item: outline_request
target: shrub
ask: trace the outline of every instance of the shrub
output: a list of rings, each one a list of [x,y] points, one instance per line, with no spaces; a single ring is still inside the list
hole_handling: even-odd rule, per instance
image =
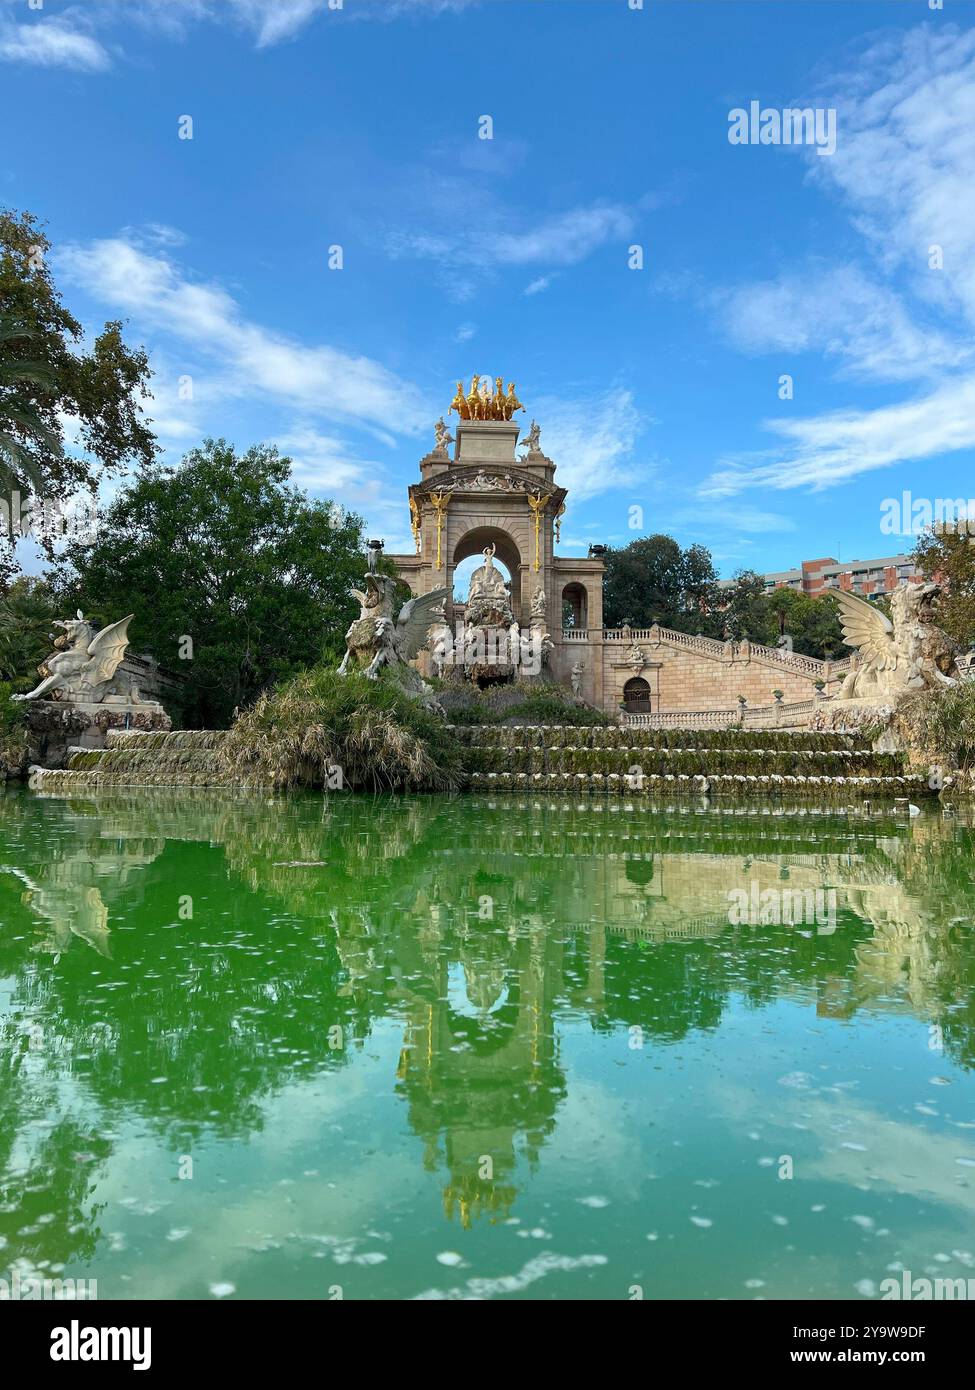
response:
[[[903,734],[913,751],[964,771],[975,766],[975,682],[965,682],[955,686],[923,691],[900,704],[895,717],[895,729]]]
[[[519,681],[495,686],[482,691],[470,686],[445,685],[438,691],[437,698],[445,710],[450,723],[468,726],[534,724],[585,726],[606,726],[611,722],[605,713],[588,705],[557,684],[538,681]]]
[[[341,769],[341,785],[352,790],[442,790],[455,788],[461,781],[461,747],[446,728],[443,719],[406,694],[391,675],[372,682],[359,673],[341,677],[332,669],[317,665],[264,695],[238,718],[220,749],[225,765],[247,778],[277,786],[303,785],[318,788],[337,785],[335,769]]]
[[[12,702],[10,698],[13,688],[9,682],[0,682],[0,782],[23,775],[29,758],[29,750],[22,708]]]

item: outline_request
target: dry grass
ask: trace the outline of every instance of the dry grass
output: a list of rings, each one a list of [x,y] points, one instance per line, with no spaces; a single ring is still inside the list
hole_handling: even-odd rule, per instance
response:
[[[238,719],[218,751],[219,758],[241,778],[281,787],[296,785],[319,787],[335,786],[338,769],[342,787],[355,790],[445,790],[455,788],[461,780],[461,750],[442,720],[403,692],[392,678],[372,682],[357,674],[341,678],[334,671],[319,667],[303,673],[271,694],[264,695]]]

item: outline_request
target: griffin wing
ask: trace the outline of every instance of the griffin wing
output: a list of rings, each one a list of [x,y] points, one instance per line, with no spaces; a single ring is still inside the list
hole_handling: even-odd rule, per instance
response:
[[[897,653],[892,622],[872,604],[848,592],[834,589],[832,593],[839,605],[844,639],[848,646],[859,649],[862,656],[872,665],[879,669],[893,668],[897,663]]]
[[[398,654],[406,662],[416,656],[426,643],[431,624],[443,619],[443,604],[448,592],[445,586],[409,600],[402,608],[397,620],[395,639]]]
[[[96,686],[113,678],[117,669],[124,657],[128,644],[127,629],[134,615],[130,614],[125,618],[107,626],[96,635],[88,647],[89,661],[82,672],[83,676],[92,686]]]

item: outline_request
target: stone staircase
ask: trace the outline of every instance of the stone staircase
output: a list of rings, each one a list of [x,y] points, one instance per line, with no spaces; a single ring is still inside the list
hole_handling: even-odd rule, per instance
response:
[[[934,795],[924,775],[906,772],[901,754],[873,752],[868,743],[848,735],[733,729],[636,728],[629,726],[604,728],[553,727],[463,727],[454,731],[468,749],[469,784],[472,789],[640,795],[680,792],[732,797],[783,795],[846,800],[873,796],[916,799]]]
[[[219,748],[227,733],[220,731],[194,730],[159,732],[108,730],[106,749],[96,750],[77,748],[70,749],[66,770],[33,770],[30,784],[36,790],[62,793],[100,787],[225,787],[235,782],[219,761]]]
[[[901,754],[873,752],[867,743],[849,735],[766,730],[543,726],[450,726],[466,751],[467,789],[474,790],[639,796],[679,793],[732,799],[781,797],[848,802],[873,798],[917,800],[935,795],[923,774],[906,773]],[[64,793],[106,787],[234,787],[239,780],[223,766],[219,754],[225,733],[213,731],[139,732],[110,730],[105,750],[72,749],[66,771],[34,770],[31,785],[37,790]]]

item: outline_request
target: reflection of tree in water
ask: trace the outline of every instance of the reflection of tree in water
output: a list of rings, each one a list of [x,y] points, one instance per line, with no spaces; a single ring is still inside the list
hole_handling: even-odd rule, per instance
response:
[[[6,798],[6,859],[19,873],[0,875],[0,911],[14,929],[0,940],[0,969],[16,978],[15,1014],[40,1018],[63,1052],[41,1053],[40,1076],[57,1079],[65,1060],[88,1054],[75,1079],[106,1117],[134,1110],[181,1152],[201,1132],[236,1135],[261,1126],[265,1099],[283,1084],[348,1063],[356,1048],[330,1049],[329,1032],[336,1024],[361,1043],[378,1017],[395,1016],[403,1025],[403,1045],[395,1083],[431,1169],[445,1168],[444,1207],[464,1220],[510,1208],[519,1160],[536,1164],[567,1088],[557,1039],[560,1014],[583,1011],[605,1033],[636,1024],[662,1045],[718,1025],[732,996],[759,1007],[782,995],[816,1001],[822,1015],[844,1017],[861,1007],[890,1008],[893,984],[903,1007],[942,1024],[951,1055],[972,1064],[972,955],[968,933],[951,923],[972,900],[971,833],[943,821],[714,813],[528,803],[467,798],[247,798],[142,792],[77,803]],[[836,887],[839,919],[831,935],[784,926],[731,927],[727,919],[727,890],[757,878],[766,885]],[[13,1107],[0,1131],[6,1155],[40,1101],[40,1078],[15,1078]],[[77,928],[89,920],[77,904],[93,886],[99,890],[101,935]],[[63,943],[58,963],[29,949],[51,939]],[[194,896],[193,920],[179,920],[179,899]],[[92,974],[99,939],[109,953]],[[101,1156],[92,1139],[78,1146]]]

